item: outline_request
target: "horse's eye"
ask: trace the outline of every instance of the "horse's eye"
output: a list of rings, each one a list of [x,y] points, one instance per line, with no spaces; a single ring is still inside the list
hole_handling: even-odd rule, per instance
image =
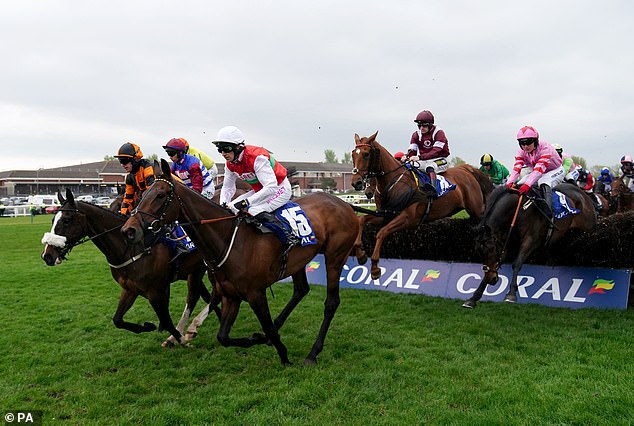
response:
[[[364,158],[366,159],[370,157],[370,153],[368,152],[364,152],[363,155]]]

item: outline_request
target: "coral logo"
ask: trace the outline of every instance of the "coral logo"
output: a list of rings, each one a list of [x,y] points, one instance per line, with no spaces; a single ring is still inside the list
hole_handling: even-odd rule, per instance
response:
[[[320,263],[316,261],[313,261],[309,262],[306,268],[306,272],[311,272],[316,270],[319,269],[320,265]]]
[[[614,280],[596,279],[598,280],[595,280],[592,286],[588,292],[589,295],[594,293],[605,294],[607,290],[608,291],[612,290],[615,284],[614,285]]]
[[[425,276],[421,279],[421,282],[430,282],[434,280],[435,279],[439,278],[440,274],[440,271],[431,269],[430,269],[425,272]]]

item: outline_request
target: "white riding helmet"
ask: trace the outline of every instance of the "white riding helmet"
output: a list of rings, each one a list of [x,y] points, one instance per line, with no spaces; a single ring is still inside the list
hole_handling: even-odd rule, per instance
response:
[[[233,126],[228,126],[221,128],[218,132],[216,140],[212,142],[216,145],[225,145],[229,144],[234,145],[238,145],[244,143],[245,139],[241,131],[237,127]]]

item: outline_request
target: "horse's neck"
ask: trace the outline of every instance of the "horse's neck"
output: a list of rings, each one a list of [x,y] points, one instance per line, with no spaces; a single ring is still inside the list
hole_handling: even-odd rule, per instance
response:
[[[127,250],[127,246],[123,236],[119,230],[125,221],[123,217],[120,218],[106,210],[88,203],[80,202],[77,205],[78,210],[86,216],[87,225],[88,229],[86,231],[87,236],[91,238],[98,236],[100,237],[93,239],[93,243],[105,254],[111,253],[116,255]]]
[[[195,226],[189,235],[197,246],[207,248],[217,256],[221,255],[226,248],[229,241],[229,236],[234,228],[235,220],[232,220],[232,215],[220,205],[205,198],[190,190],[182,185],[175,185],[175,193],[178,199],[174,201],[180,203],[180,209],[178,218],[181,223],[196,223],[201,220],[220,219],[227,216],[227,219]]]

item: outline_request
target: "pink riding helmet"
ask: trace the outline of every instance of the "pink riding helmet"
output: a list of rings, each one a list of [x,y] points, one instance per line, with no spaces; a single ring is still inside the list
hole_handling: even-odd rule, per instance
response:
[[[531,126],[523,126],[519,131],[517,135],[517,139],[524,139],[531,138],[538,139],[539,135],[537,131]]]

